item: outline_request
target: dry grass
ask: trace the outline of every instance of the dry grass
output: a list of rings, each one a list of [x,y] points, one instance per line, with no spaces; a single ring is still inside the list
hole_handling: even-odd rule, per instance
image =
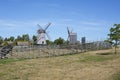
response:
[[[8,63],[4,64],[0,63],[0,80],[112,80],[112,76],[118,72],[119,70],[120,72],[120,66],[119,62],[120,60],[120,56],[119,54],[115,55],[114,54],[108,55],[98,55],[95,53],[99,53],[110,52],[113,50],[101,50],[99,51],[93,51],[79,54],[71,55],[56,57],[44,58],[32,59],[19,61],[15,61]]]

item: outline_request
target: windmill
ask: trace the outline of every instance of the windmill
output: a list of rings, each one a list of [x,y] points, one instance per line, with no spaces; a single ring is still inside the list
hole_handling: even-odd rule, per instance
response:
[[[37,30],[38,35],[37,38],[37,44],[46,44],[46,37],[45,36],[49,37],[47,38],[50,39],[50,38],[47,32],[46,31],[51,24],[52,23],[48,23],[44,29],[38,24],[36,25],[40,28]]]
[[[77,33],[73,33],[72,30],[71,32],[67,26],[68,37],[67,40],[69,44],[76,44],[77,42]]]

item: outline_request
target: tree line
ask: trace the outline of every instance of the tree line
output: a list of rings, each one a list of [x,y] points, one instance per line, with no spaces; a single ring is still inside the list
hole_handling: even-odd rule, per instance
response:
[[[12,36],[8,38],[6,37],[7,38],[2,38],[4,37],[0,36],[0,45],[8,45],[10,41],[11,42],[14,43],[12,44],[16,46],[17,44],[17,42],[28,42],[32,45],[37,45],[37,36],[33,35],[31,40],[31,38],[30,38],[29,34],[23,34],[22,36],[18,35],[16,39],[14,36]],[[55,45],[53,44],[58,45],[67,44],[67,40],[66,42],[63,38],[59,37],[60,38],[53,40],[55,41],[46,40],[47,45]]]

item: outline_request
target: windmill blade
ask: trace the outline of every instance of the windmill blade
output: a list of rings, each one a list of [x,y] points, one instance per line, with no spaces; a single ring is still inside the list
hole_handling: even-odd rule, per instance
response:
[[[46,31],[47,29],[51,24],[52,23],[48,23],[45,28],[44,30]]]
[[[52,40],[51,39],[47,32],[46,33],[48,40]]]
[[[68,45],[70,41],[70,36],[68,34],[67,43]]]
[[[39,27],[41,28],[39,29],[43,29],[38,23],[37,25]]]
[[[68,36],[67,41],[71,40],[70,39],[70,36]]]
[[[67,41],[70,41],[70,31],[68,27],[67,28],[68,36]]]
[[[70,34],[69,28],[67,27],[68,34]]]
[[[67,26],[68,36],[69,38],[70,36],[70,32],[68,27]]]

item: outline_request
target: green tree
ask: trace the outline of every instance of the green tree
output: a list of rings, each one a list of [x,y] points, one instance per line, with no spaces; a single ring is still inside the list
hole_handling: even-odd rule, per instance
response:
[[[118,44],[120,41],[120,24],[114,24],[114,27],[110,28],[110,34],[108,34],[109,37],[107,41],[113,45],[114,45],[115,49],[115,55],[117,52],[117,48]]]
[[[32,40],[33,40],[33,44],[36,45],[37,43],[37,36],[33,35]]]
[[[10,41],[14,41],[15,39],[12,35],[9,39]]]
[[[8,41],[8,38],[5,38],[4,41]]]
[[[17,44],[17,40],[15,39],[13,43],[14,46],[18,45]]]
[[[27,34],[23,34],[22,36],[22,40],[25,41],[29,41],[30,39],[29,40],[29,35]]]
[[[48,40],[46,40],[47,45],[52,45],[54,43],[52,41]]]
[[[0,35],[0,46],[3,42],[3,39]]]
[[[19,41],[23,40],[22,39],[22,37],[18,35],[16,40]]]
[[[57,39],[54,41],[54,44],[60,45],[64,44],[64,39],[62,39],[61,37]]]

